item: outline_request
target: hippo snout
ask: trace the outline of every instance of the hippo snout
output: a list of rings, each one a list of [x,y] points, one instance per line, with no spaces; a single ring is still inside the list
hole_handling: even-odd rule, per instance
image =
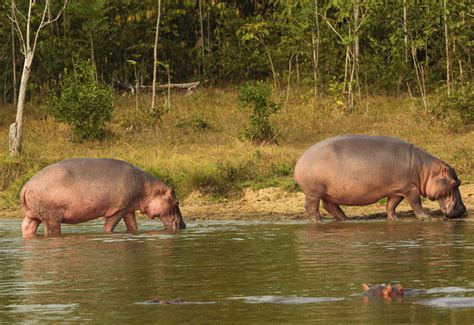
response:
[[[458,204],[456,204],[454,208],[450,212],[449,210],[446,214],[448,218],[458,218],[464,216],[467,210],[464,204],[462,203]]]
[[[182,218],[179,218],[179,219],[172,222],[171,224],[171,228],[174,229],[185,229],[186,227],[186,225]]]

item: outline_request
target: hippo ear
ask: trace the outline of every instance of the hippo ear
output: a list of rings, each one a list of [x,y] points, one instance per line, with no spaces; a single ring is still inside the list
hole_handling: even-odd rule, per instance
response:
[[[385,295],[389,295],[392,291],[392,287],[390,283],[389,283],[385,289],[384,288],[384,293]]]
[[[368,291],[370,288],[371,287],[367,284],[362,284],[362,285],[364,292]]]
[[[446,165],[444,165],[442,170],[441,175],[448,181],[449,185],[453,187],[457,187],[461,185],[461,183],[456,174],[454,170],[450,166]]]
[[[403,286],[402,288],[401,284],[397,284],[396,288],[397,292],[402,293],[403,291]]]

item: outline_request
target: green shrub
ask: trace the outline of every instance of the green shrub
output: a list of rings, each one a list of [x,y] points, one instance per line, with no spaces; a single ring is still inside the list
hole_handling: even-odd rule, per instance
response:
[[[250,128],[247,129],[245,134],[248,139],[257,143],[268,142],[276,142],[276,135],[269,121],[269,117],[279,109],[279,105],[271,101],[270,97],[271,95],[271,90],[269,86],[263,82],[259,81],[254,83],[247,83],[240,89],[239,101],[242,106],[251,108],[252,112],[250,118]]]
[[[460,85],[455,89],[452,90],[449,95],[443,90],[445,94],[441,96],[439,103],[433,111],[434,115],[439,119],[446,119],[450,115],[454,113],[458,113],[461,119],[462,123],[466,125],[474,123],[474,83],[468,81],[467,83]]]
[[[49,112],[57,121],[67,123],[72,129],[74,138],[80,141],[90,139],[103,139],[106,134],[106,123],[112,120],[114,112],[114,108],[113,104],[114,96],[113,90],[110,86],[98,85],[95,78],[95,68],[89,61],[81,61],[75,65],[73,71],[64,70],[64,78],[60,85],[59,96],[53,93],[50,99]]]

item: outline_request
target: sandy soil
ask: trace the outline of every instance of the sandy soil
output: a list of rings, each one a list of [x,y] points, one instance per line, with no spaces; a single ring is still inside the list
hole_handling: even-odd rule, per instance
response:
[[[213,202],[198,193],[194,193],[181,202],[181,209],[185,220],[221,220],[272,221],[295,220],[310,220],[304,209],[304,196],[301,192],[295,193],[289,193],[279,188],[272,187],[259,190],[246,189],[242,199],[231,201],[225,200],[218,202]],[[386,218],[385,205],[377,203],[369,206],[359,207],[342,207],[349,218],[358,220]],[[474,184],[461,185],[461,193],[464,202],[469,211],[469,215],[473,218],[474,206]],[[424,207],[433,217],[441,217],[442,214],[437,203],[426,200],[422,203]],[[405,200],[397,209],[398,218],[414,218],[414,214]],[[21,218],[23,214],[20,208],[0,210],[0,218]],[[329,220],[334,219],[321,209],[323,216]]]
[[[304,220],[309,218],[304,209],[304,196],[302,192],[294,193],[290,193],[278,188],[271,187],[259,190],[246,189],[243,198],[237,201],[227,201],[212,203],[206,200],[197,193],[190,195],[187,199],[182,202],[182,210],[183,214],[187,220],[269,220]],[[373,204],[373,205],[361,207],[342,207],[348,217],[361,220],[379,218],[386,218],[385,208],[385,204]],[[461,185],[461,193],[464,202],[469,211],[469,215],[472,215],[474,210],[474,184]],[[415,218],[407,202],[403,201],[397,209],[398,218]],[[433,216],[442,216],[438,203],[425,200],[423,203],[424,208]],[[321,211],[323,216],[329,219],[333,219],[322,208]]]

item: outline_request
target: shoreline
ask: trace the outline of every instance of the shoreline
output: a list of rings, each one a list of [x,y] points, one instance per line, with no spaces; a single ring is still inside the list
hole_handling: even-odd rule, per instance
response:
[[[197,192],[194,192],[186,198],[182,200],[181,209],[184,219],[191,221],[286,221],[305,220],[312,221],[303,206],[304,202],[304,194],[300,192],[289,192],[277,187],[269,187],[259,190],[245,189],[242,199],[232,200],[223,199],[219,201],[213,201]],[[376,203],[368,206],[344,206],[343,209],[350,220],[367,220],[386,219],[385,204]],[[461,218],[459,220],[474,218],[474,184],[461,185],[460,189],[463,201],[468,211],[467,217]],[[19,219],[24,216],[20,206],[0,209],[0,219]],[[410,207],[404,200],[397,209],[397,215],[400,220],[416,219]],[[423,206],[433,218],[442,218],[443,216],[436,201],[423,200]],[[321,209],[324,221],[335,220],[327,212]],[[138,219],[147,217],[138,215]]]

